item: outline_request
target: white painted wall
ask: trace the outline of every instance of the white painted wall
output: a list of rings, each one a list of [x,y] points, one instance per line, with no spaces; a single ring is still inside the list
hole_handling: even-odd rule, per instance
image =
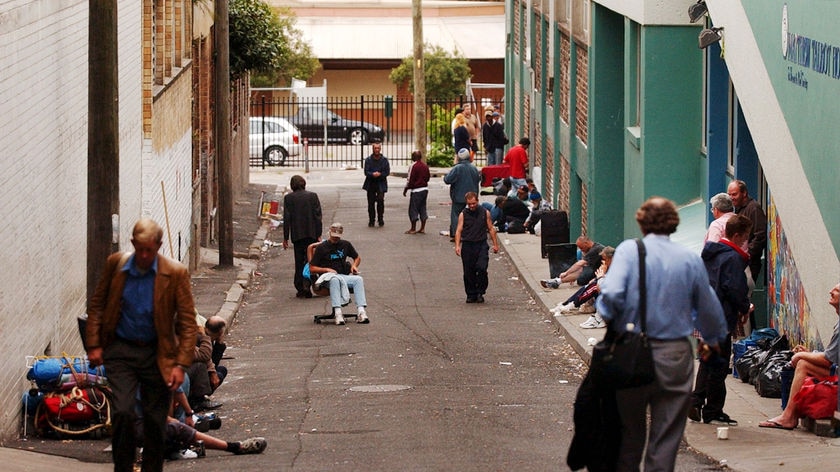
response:
[[[0,211],[3,223],[0,227],[0,260],[6,270],[0,271],[0,358],[3,362],[0,372],[0,440],[16,436],[21,395],[27,387],[24,356],[42,354],[48,346],[79,354],[82,350],[74,319],[84,311],[86,286],[87,148],[88,1],[68,1],[60,2],[1,2],[0,7],[0,139]]]
[[[697,0],[594,0],[592,1],[630,18],[641,25],[689,25],[688,7]]]

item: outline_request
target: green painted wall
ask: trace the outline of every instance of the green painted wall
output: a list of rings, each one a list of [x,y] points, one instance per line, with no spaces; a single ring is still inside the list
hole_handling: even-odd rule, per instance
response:
[[[624,95],[625,69],[623,52],[624,34],[624,17],[596,4],[593,9],[589,56],[589,136],[588,145],[589,172],[586,178],[588,187],[589,233],[596,240],[604,244],[614,245],[623,240],[626,232],[623,217],[625,213],[624,150],[625,130]]]
[[[697,46],[698,28],[690,26],[643,26],[641,30],[640,111],[640,148],[644,171],[644,198],[654,195],[666,196],[681,205],[699,197],[702,193],[701,170],[702,157],[699,145],[702,116],[702,56]]]
[[[764,63],[798,152],[803,168],[836,252],[840,255],[840,219],[837,209],[840,204],[840,174],[837,170],[840,153],[840,141],[837,137],[837,127],[840,122],[840,29],[836,26],[840,15],[840,1],[802,0],[796,2],[777,0],[742,0]],[[787,36],[789,48],[784,50],[782,19],[784,5],[787,5]]]

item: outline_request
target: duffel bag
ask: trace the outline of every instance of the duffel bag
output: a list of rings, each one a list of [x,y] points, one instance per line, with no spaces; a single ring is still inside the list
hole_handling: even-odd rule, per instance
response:
[[[104,390],[97,388],[84,388],[75,387],[66,391],[59,391],[46,393],[36,409],[36,428],[43,433],[51,430],[63,435],[81,435],[102,429],[107,430],[111,424],[110,402]]]
[[[42,391],[64,390],[75,386],[82,387],[106,384],[104,367],[91,367],[87,358],[65,356],[59,357],[53,357],[35,358],[27,374],[27,379],[35,382]]]

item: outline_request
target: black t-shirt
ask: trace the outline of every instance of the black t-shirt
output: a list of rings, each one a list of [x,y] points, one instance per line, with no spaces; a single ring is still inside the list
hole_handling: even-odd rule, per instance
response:
[[[358,253],[350,242],[342,239],[334,243],[328,240],[324,241],[316,247],[310,264],[319,267],[325,267],[334,269],[337,273],[347,275],[350,273],[350,264],[346,258],[354,259],[358,257]]]

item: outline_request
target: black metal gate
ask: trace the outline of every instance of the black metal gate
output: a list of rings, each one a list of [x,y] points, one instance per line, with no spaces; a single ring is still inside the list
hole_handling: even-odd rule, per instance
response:
[[[396,98],[389,96],[363,96],[351,98],[333,98],[314,100],[295,97],[261,97],[252,99],[250,109],[250,165],[257,168],[278,165],[304,167],[308,163],[309,167],[342,167],[361,166],[364,158],[371,153],[370,143],[382,142],[384,154],[393,165],[408,166],[414,146],[414,105],[412,97]],[[448,101],[426,101],[426,127],[428,148],[424,154],[433,166],[437,155],[443,163],[454,154],[451,141],[451,122],[463,99]],[[483,105],[474,105],[474,112],[482,121],[483,107],[498,103],[500,99],[482,98]],[[482,165],[485,159],[482,152],[476,158],[476,165]],[[297,133],[289,133],[290,124],[297,128]]]

